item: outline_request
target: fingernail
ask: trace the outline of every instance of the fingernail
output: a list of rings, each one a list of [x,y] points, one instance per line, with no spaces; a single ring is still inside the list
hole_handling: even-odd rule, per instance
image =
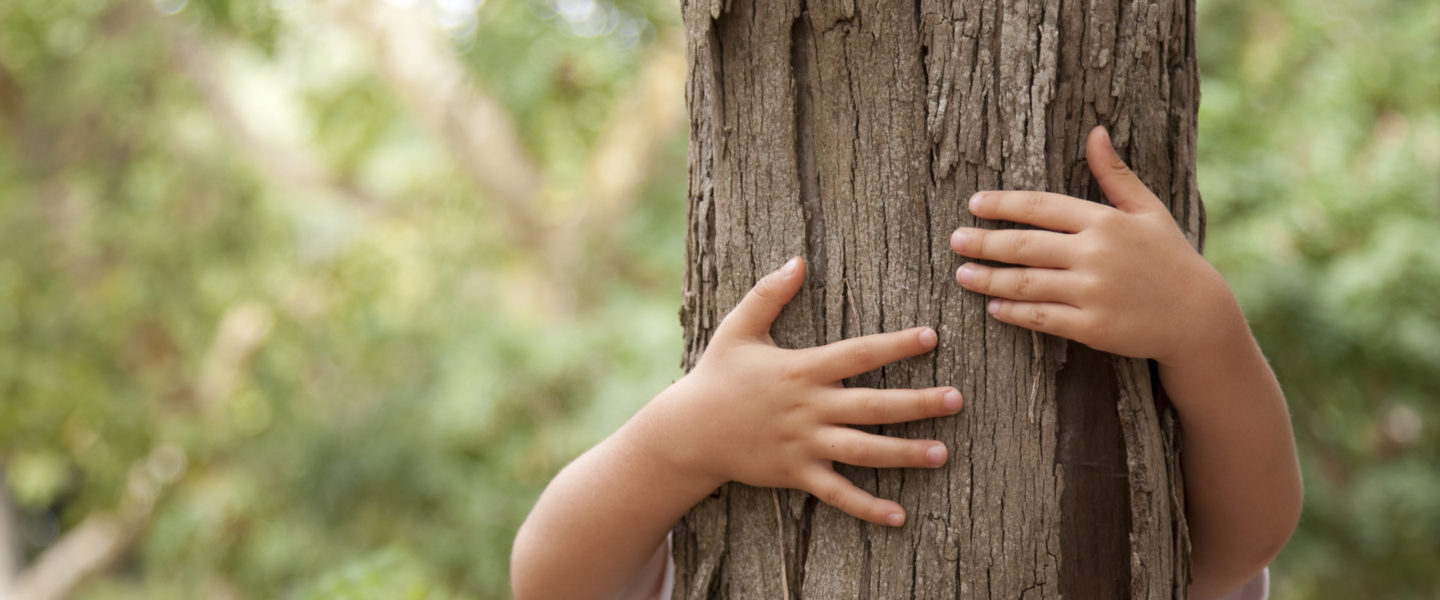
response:
[[[962,285],[968,286],[968,285],[972,284],[975,278],[975,268],[970,262],[962,265],[957,269],[956,276],[958,282]]]
[[[962,399],[961,395],[957,390],[951,389],[944,394],[942,399],[944,408],[948,411],[952,412],[956,411],[960,408]]]
[[[952,249],[959,251],[964,249],[970,236],[965,230],[959,229],[952,234],[951,243]]]
[[[1000,308],[1001,300],[992,300],[987,303],[987,312],[993,315],[997,314]]]
[[[895,527],[901,526],[904,522],[904,515],[901,513],[891,513],[887,518],[887,522],[890,526]]]
[[[792,258],[784,264],[780,270],[782,274],[787,275],[793,274],[799,265],[800,257],[798,256]]]
[[[942,464],[946,457],[946,450],[944,446],[938,444],[928,449],[926,453],[926,457],[929,463],[936,465]]]
[[[985,196],[983,192],[977,192],[976,194],[972,195],[968,202],[968,207],[971,212],[983,205],[985,200]]]
[[[937,343],[937,335],[935,331],[928,327],[924,327],[919,334],[919,339],[924,347],[931,347]]]

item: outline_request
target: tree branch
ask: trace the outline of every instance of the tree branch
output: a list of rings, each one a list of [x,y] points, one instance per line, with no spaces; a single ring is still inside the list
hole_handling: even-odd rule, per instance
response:
[[[154,507],[160,496],[185,473],[186,457],[177,446],[163,444],[156,447],[145,457],[132,464],[118,510],[91,514],[38,556],[14,581],[12,586],[0,589],[0,596],[10,600],[61,600],[71,595],[78,586],[90,577],[111,567],[124,555],[148,524]]]
[[[246,361],[268,337],[274,323],[274,314],[268,306],[261,302],[249,301],[231,305],[223,315],[210,345],[205,352],[200,372],[196,382],[195,403],[202,412],[212,411],[231,394],[244,371]]]
[[[683,35],[672,33],[656,41],[649,50],[630,94],[615,107],[592,152],[586,171],[586,181],[579,191],[583,198],[564,225],[565,234],[559,239],[586,239],[591,243],[565,245],[564,268],[568,280],[581,281],[585,272],[577,263],[587,253],[594,262],[623,268],[623,246],[615,238],[623,229],[620,224],[637,202],[641,188],[650,175],[666,140],[685,125],[684,101],[685,51]]]
[[[664,141],[685,123],[683,98],[685,72],[684,39],[679,33],[673,33],[659,39],[649,51],[631,95],[617,106],[596,145],[587,168],[587,183],[582,189],[586,197],[585,205],[591,213],[607,221],[624,214],[633,203],[639,188],[644,182]]]
[[[320,4],[335,21],[350,31],[373,56],[380,75],[419,120],[440,138],[457,168],[485,196],[495,201],[514,232],[511,239],[522,247],[544,248],[545,224],[534,208],[544,184],[539,169],[532,163],[504,108],[476,87],[465,68],[436,28],[426,25],[414,12],[382,2],[360,3],[332,0]]]
[[[319,189],[346,200],[351,206],[371,211],[379,210],[383,203],[353,182],[344,180],[333,174],[311,148],[267,137],[259,133],[261,129],[247,117],[234,100],[233,95],[219,76],[223,69],[207,45],[171,24],[163,17],[154,16],[151,21],[168,36],[171,59],[195,86],[214,120],[228,135],[245,157],[259,168],[261,173],[280,186],[307,194]]]
[[[7,597],[13,600],[59,600],[69,596],[84,579],[108,567],[118,559],[134,538],[134,527],[112,514],[90,515],[43,553],[30,568],[21,573]]]

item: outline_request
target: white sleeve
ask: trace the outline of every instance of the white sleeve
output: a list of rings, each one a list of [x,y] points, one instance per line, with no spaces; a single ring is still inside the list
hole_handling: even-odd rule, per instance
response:
[[[1238,588],[1223,596],[1218,600],[1266,600],[1268,596],[1269,580],[1268,567],[1254,577]]]
[[[672,555],[670,534],[666,535],[665,541],[627,582],[625,588],[619,591],[615,597],[618,600],[668,600],[672,594],[674,575],[674,563]]]
[[[673,594],[675,570],[675,565],[673,559],[673,548],[671,538],[671,534],[667,534],[665,548],[666,564],[662,583],[659,596],[656,600],[670,600]]]

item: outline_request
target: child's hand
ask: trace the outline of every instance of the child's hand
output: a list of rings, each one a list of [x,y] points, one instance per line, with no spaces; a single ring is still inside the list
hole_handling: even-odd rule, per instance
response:
[[[1019,265],[1013,268],[995,268],[967,261],[957,272],[957,279],[964,288],[995,297],[988,305],[989,312],[1001,321],[1075,340],[1098,350],[1170,364],[1214,347],[1234,327],[1216,326],[1244,321],[1222,276],[1190,246],[1168,211],[1114,152],[1105,129],[1096,127],[1088,138],[1086,156],[1091,170],[1113,207],[1062,195],[1027,191],[982,192],[970,198],[969,211],[978,217],[1029,224],[1044,230],[990,230],[961,227],[951,238],[952,249],[964,256]]]
[[[953,414],[961,408],[961,396],[952,386],[921,390],[844,388],[841,380],[933,349],[937,334],[927,327],[850,339],[819,347],[795,350],[778,348],[768,334],[773,321],[802,285],[804,268],[798,257],[762,279],[721,323],[697,366],[647,407],[656,409],[651,437],[668,447],[654,448],[675,460],[678,472],[696,475],[714,487],[732,480],[755,486],[803,489],[847,514],[873,523],[896,526],[904,523],[904,510],[895,502],[875,498],[833,470],[833,462],[878,468],[939,467],[948,458],[945,446],[937,441],[900,439],[863,432],[847,426],[895,423]]]

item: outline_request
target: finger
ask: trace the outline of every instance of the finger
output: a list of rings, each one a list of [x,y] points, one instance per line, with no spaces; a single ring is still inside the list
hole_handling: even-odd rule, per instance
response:
[[[1033,191],[983,191],[972,196],[968,203],[968,210],[976,216],[988,219],[1009,221],[1027,224],[1054,231],[1079,232],[1104,214],[1109,208],[1097,203],[1059,194]]]
[[[837,398],[825,404],[824,416],[829,422],[858,425],[872,425],[898,423],[953,414],[961,408],[962,400],[960,393],[951,386],[919,390],[909,389],[886,389],[846,388],[839,390]]]
[[[812,372],[823,381],[835,381],[870,371],[895,361],[924,353],[935,347],[937,340],[936,333],[928,327],[919,327],[895,332],[876,334],[843,340],[804,351],[804,357],[808,362],[808,372]]]
[[[1113,148],[1110,136],[1104,127],[1096,126],[1087,137],[1086,159],[1090,169],[1105,196],[1113,206],[1125,212],[1132,213],[1145,211],[1162,206],[1158,199],[1131,170]]]
[[[1023,302],[996,298],[989,301],[987,311],[998,320],[1029,329],[1074,340],[1074,332],[1079,329],[1084,315],[1080,309],[1066,304],[1043,302]]]
[[[735,335],[754,338],[766,336],[776,318],[787,303],[793,298],[800,288],[804,278],[804,261],[799,257],[794,257],[779,269],[761,278],[739,303],[723,320],[716,332],[716,336]]]
[[[1050,302],[1071,303],[1075,298],[1077,287],[1076,277],[1072,272],[1050,269],[1020,268],[995,268],[971,262],[963,265],[957,270],[956,277],[959,284],[966,289],[983,294],[1007,299],[1036,302]]]
[[[892,501],[877,498],[856,486],[843,476],[829,469],[817,469],[804,489],[825,503],[853,517],[876,524],[899,527],[905,520],[904,510],[899,504]]]
[[[826,428],[818,437],[822,455],[831,460],[857,466],[877,468],[934,468],[943,465],[948,455],[946,447],[941,442],[930,440],[911,440],[868,433],[847,427],[838,426]]]
[[[976,228],[960,228],[952,235],[951,242],[952,249],[959,254],[970,257],[1036,267],[1063,268],[1072,266],[1074,253],[1071,235],[1046,231],[1008,229],[992,230]]]

